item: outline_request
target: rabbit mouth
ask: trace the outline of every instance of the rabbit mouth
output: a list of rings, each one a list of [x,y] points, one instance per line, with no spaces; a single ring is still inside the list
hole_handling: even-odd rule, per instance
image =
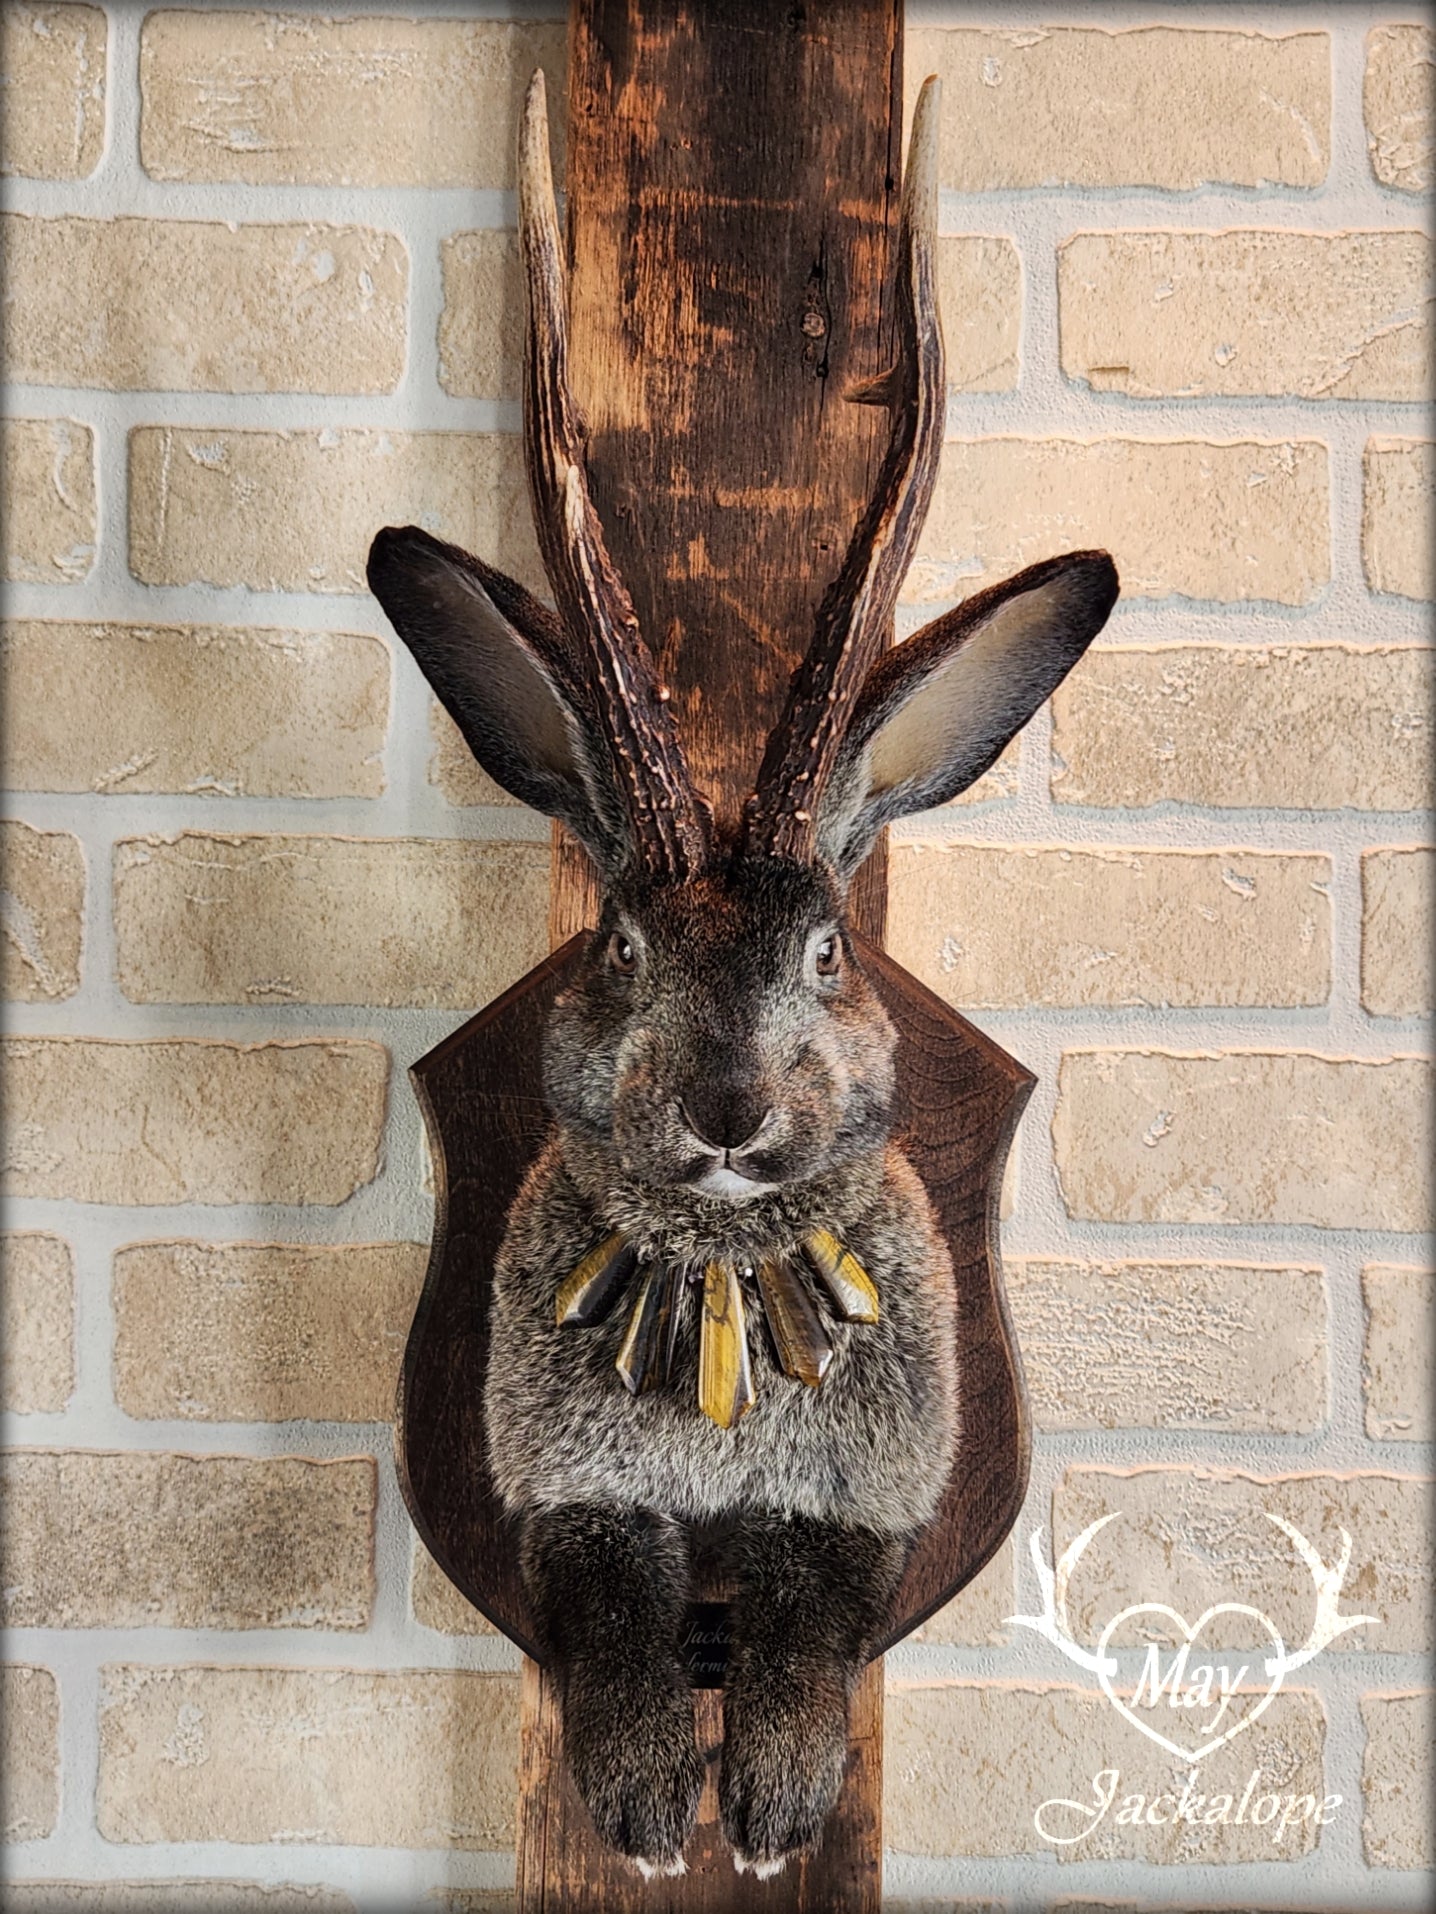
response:
[[[747,1201],[771,1192],[779,1186],[771,1182],[761,1180],[732,1167],[726,1163],[711,1163],[699,1174],[689,1179],[689,1184],[697,1193],[736,1202]]]

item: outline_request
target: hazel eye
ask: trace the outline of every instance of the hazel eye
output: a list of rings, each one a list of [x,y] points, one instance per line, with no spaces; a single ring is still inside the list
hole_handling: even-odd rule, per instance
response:
[[[824,939],[817,947],[815,954],[815,966],[819,976],[832,977],[840,973],[842,965],[842,945],[840,937],[835,933]]]
[[[633,975],[637,968],[637,956],[631,941],[620,932],[614,932],[609,941],[607,949],[607,959],[609,966],[616,974],[627,977]]]

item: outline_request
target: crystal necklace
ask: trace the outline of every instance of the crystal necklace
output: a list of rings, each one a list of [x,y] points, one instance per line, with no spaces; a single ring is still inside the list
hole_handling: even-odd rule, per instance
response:
[[[684,1285],[703,1281],[697,1404],[720,1427],[731,1428],[756,1401],[746,1330],[743,1278],[753,1281],[784,1373],[814,1388],[822,1382],[834,1352],[802,1273],[791,1256],[766,1259],[754,1264],[712,1260],[700,1268],[655,1262],[640,1266],[637,1252],[621,1233],[614,1233],[589,1252],[557,1289],[554,1316],[559,1327],[591,1327],[605,1321],[626,1291],[634,1297],[615,1365],[626,1387],[635,1395],[672,1377]],[[844,1321],[871,1324],[880,1320],[877,1288],[854,1256],[829,1231],[817,1230],[800,1243],[801,1257],[825,1290],[835,1314]]]

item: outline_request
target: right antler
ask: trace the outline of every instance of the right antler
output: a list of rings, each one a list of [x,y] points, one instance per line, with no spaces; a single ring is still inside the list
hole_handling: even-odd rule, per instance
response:
[[[668,701],[641,633],[631,600],[611,561],[586,483],[582,423],[569,388],[567,363],[567,296],[550,162],[545,82],[542,70],[534,72],[525,103],[519,153],[521,241],[528,293],[524,401],[524,441],[533,514],[541,555],[566,628],[585,664],[595,725],[603,732],[630,815],[639,863],[653,878],[683,881],[699,874],[711,856],[710,814],[690,779]]]
[[[903,184],[896,295],[898,348],[896,363],[887,374],[848,395],[860,403],[888,404],[892,415],[891,435],[873,497],[849,547],[841,570],[819,606],[813,643],[792,680],[785,712],[771,735],[745,818],[744,841],[747,851],[810,861],[815,854],[817,809],[860,688],[880,651],[930,503],[940,456],[945,406],[944,357],[935,286],[940,81],[931,76],[924,83],[915,111]]]

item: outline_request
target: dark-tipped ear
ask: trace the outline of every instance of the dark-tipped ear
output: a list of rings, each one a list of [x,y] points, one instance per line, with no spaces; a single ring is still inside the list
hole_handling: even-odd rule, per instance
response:
[[[585,712],[578,672],[559,618],[520,585],[466,553],[413,527],[382,529],[373,541],[367,565],[368,584],[479,763],[500,786],[525,804],[567,823],[602,868],[615,868],[628,853],[627,832]]]
[[[878,660],[860,693],[819,813],[819,852],[841,877],[851,875],[869,852],[880,828],[898,817],[946,803],[981,776],[1054,690],[1103,626],[1119,593],[1116,567],[1105,552],[1080,552],[1040,563],[972,597]]]

